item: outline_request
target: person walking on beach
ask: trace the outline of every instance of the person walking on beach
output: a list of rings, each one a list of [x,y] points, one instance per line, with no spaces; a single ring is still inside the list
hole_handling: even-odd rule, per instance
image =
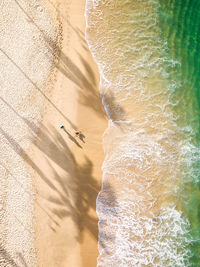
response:
[[[60,129],[64,130],[64,132],[68,135],[69,139],[75,143],[78,147],[82,148],[82,147],[78,142],[76,139],[76,138],[73,137],[67,129],[66,130],[63,124],[62,126],[61,124]],[[81,139],[80,136],[79,138]]]
[[[86,137],[80,132],[82,131],[76,131],[75,134],[78,138],[79,137],[80,140],[85,143],[84,138]]]
[[[81,133],[81,131],[76,131],[75,133],[76,137],[77,137],[84,143],[85,143],[84,138],[85,138],[84,134]],[[77,144],[77,140],[76,142],[73,136],[72,138],[72,136],[65,128],[63,124],[62,126],[61,124],[60,129],[63,129],[68,135],[69,136],[70,136],[71,141],[73,139]]]
[[[77,137],[80,137],[81,133],[80,131],[76,131],[75,134]]]

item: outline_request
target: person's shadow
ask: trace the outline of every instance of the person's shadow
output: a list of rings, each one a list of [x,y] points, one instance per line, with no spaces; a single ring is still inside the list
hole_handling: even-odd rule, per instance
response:
[[[84,141],[85,135],[80,132],[78,136],[79,136],[80,140],[84,143],[85,143],[85,139]]]
[[[70,140],[75,143],[78,147],[82,148],[82,147],[74,137],[64,128],[62,128],[67,134]]]

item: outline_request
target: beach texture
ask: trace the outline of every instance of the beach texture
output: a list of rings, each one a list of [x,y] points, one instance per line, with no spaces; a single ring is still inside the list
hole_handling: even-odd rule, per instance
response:
[[[61,24],[61,43],[57,45],[59,60],[55,66],[57,73],[51,96],[41,123],[39,132],[34,144],[30,150],[30,154],[38,167],[37,171],[33,168],[34,183],[36,192],[35,211],[35,244],[38,266],[96,266],[98,252],[97,248],[98,228],[96,210],[96,198],[101,186],[101,167],[103,159],[102,135],[106,125],[105,115],[98,90],[98,75],[97,68],[93,61],[85,39],[85,15],[85,1],[70,1],[66,2],[58,1],[51,2]],[[79,130],[84,136],[83,141],[74,134]],[[64,124],[64,129],[59,128]]]
[[[98,91],[98,76],[97,68],[93,61],[84,37],[85,23],[84,13],[85,1],[68,1],[64,3],[60,1],[16,1],[1,1],[1,18],[0,22],[1,34],[1,78],[1,167],[1,200],[0,227],[1,235],[0,266],[75,266],[95,266],[97,257],[97,235],[96,196],[100,189],[101,179],[101,166],[103,158],[101,139],[106,123],[105,116]],[[82,132],[85,137],[82,141],[74,135],[77,130]],[[63,123],[66,129],[59,129]]]
[[[199,45],[200,2],[193,0],[180,1],[176,0],[129,0],[125,1],[103,0],[2,0],[0,4],[0,122],[0,149],[1,153],[0,172],[0,266],[79,267],[97,266],[102,267],[118,266],[197,267],[200,261],[199,256],[200,227],[199,222],[200,184],[200,96],[198,75],[200,70]]]
[[[27,149],[37,135],[40,120],[43,109],[44,99],[44,94],[46,94],[48,78],[51,71],[55,55],[48,50],[43,39],[43,34],[55,41],[57,37],[56,19],[48,10],[44,1],[8,1],[0,2],[1,15],[0,22],[0,66],[1,64],[0,85],[1,89],[0,104],[1,111],[0,118],[1,123],[0,136],[0,145],[1,155],[0,174],[1,178],[0,195],[1,206],[0,219],[1,244],[0,255],[0,266],[22,266],[24,261],[29,266],[35,266],[34,239],[33,220],[33,209],[34,193],[32,185],[32,180],[26,169],[24,162],[31,162],[31,158],[27,157]]]

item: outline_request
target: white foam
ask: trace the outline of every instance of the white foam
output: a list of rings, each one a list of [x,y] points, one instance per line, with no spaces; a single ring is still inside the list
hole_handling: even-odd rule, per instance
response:
[[[193,156],[195,150],[188,141],[183,145],[182,130],[177,125],[178,116],[172,110],[178,103],[170,99],[174,91],[180,84],[171,79],[171,73],[166,69],[181,64],[169,58],[167,54],[167,43],[161,40],[157,16],[158,1],[134,1],[128,0],[124,2],[102,1],[88,1],[86,5],[86,36],[89,47],[99,68],[100,76],[100,90],[103,97],[103,103],[109,119],[108,127],[104,134],[104,141],[105,159],[102,167],[103,173],[103,184],[97,199],[97,211],[99,219],[99,249],[98,266],[189,266],[190,251],[188,247],[189,237],[189,222],[177,208],[182,189],[181,184],[184,178],[183,169],[190,157],[197,160],[199,152]]]

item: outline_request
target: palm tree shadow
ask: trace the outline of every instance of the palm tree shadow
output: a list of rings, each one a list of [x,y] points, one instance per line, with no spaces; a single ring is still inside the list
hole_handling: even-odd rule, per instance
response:
[[[48,198],[48,201],[54,204],[54,208],[49,209],[49,213],[57,217],[58,222],[70,216],[79,229],[79,233],[77,236],[77,240],[82,243],[83,237],[83,232],[85,229],[90,232],[93,237],[97,239],[98,233],[97,220],[95,216],[91,215],[91,211],[96,211],[96,198],[100,188],[100,184],[97,182],[96,177],[93,177],[93,165],[89,158],[85,157],[85,160],[83,164],[78,164],[73,154],[70,150],[65,140],[55,128],[48,129],[43,126],[39,133],[39,135],[35,144],[49,159],[60,166],[64,171],[63,177],[58,174],[49,160],[49,168],[51,168],[53,179],[49,178],[41,168],[40,166],[36,165],[33,161],[14,139],[3,133],[9,142],[11,147],[18,153],[20,152],[21,157],[35,170],[40,177],[54,192],[54,196]],[[92,109],[101,117],[106,117],[106,115],[95,86],[95,75],[92,69],[87,66],[85,58],[80,58],[83,67],[88,76],[84,75],[80,68],[66,55],[63,52],[56,42],[47,37],[44,31],[40,29],[36,23],[22,7],[19,8],[31,19],[31,21],[41,33],[49,49],[52,53],[56,50],[58,53],[60,62],[56,66],[65,76],[78,86],[80,99],[81,103],[88,106]],[[3,51],[2,51],[7,57],[24,75],[45,98],[45,96],[41,90],[19,66]],[[57,112],[58,112],[70,123],[71,123],[61,111],[48,99],[47,99]],[[32,123],[26,119],[27,126],[32,127]],[[75,199],[75,203],[72,203],[70,193]],[[82,38],[80,31],[76,30],[77,35]],[[108,235],[108,238],[113,239],[114,237]],[[55,231],[59,224],[59,222],[55,227]],[[67,180],[70,175],[71,181]],[[67,133],[70,139],[71,135]],[[70,140],[74,142],[74,138]],[[71,124],[74,128],[76,127],[72,124]],[[104,243],[102,246],[106,246]]]
[[[120,122],[122,122],[126,120],[126,113],[123,107],[117,102],[116,98],[112,92],[108,92],[110,93],[102,94],[102,101],[104,105],[105,107],[106,105],[106,111],[107,117],[115,123],[122,121]]]
[[[81,103],[93,109],[98,116],[102,117],[106,117],[104,109],[102,105],[98,91],[96,87],[95,73],[84,58],[78,53],[76,54],[79,56],[82,66],[81,66],[84,71],[88,75],[84,75],[79,66],[74,63],[70,57],[65,54],[61,49],[59,44],[48,36],[43,29],[40,28],[38,24],[34,20],[34,19],[23,7],[17,0],[15,2],[21,10],[28,18],[30,22],[34,25],[41,35],[49,51],[54,56],[56,50],[57,57],[55,61],[56,68],[79,88],[79,94]],[[86,41],[83,34],[80,29],[76,29],[72,26],[68,20],[67,22],[80,41],[83,42],[84,40],[84,45],[86,45]],[[42,93],[40,89],[20,67],[16,65],[16,64],[8,55],[5,51],[2,51],[8,58],[24,75],[34,86],[36,88]],[[71,125],[76,130],[76,126],[72,124],[60,110],[46,97],[46,98],[53,106]],[[57,58],[59,63],[56,63]]]
[[[15,261],[13,258],[5,248],[3,248],[3,247],[0,243],[0,263],[2,267],[5,266],[20,267]]]
[[[18,258],[20,262],[20,264],[16,263],[14,259],[14,257],[12,257],[6,249],[0,244],[0,266],[5,266],[5,267],[9,266],[16,267],[20,267],[25,266],[23,267],[28,267],[28,265],[25,260],[22,253],[18,253],[16,254],[16,258]]]
[[[90,66],[85,58],[78,52],[76,52],[79,58],[81,63],[80,67],[72,61],[72,59],[63,52],[59,44],[48,36],[47,35],[44,30],[39,27],[32,17],[21,5],[18,0],[14,0],[18,6],[40,33],[47,47],[51,54],[57,54],[58,59],[58,63],[55,63],[56,68],[79,88],[79,100],[81,104],[90,108],[100,117],[107,118],[107,115],[114,122],[125,121],[125,110],[117,102],[112,94],[112,93],[102,95],[102,102],[100,95],[96,87],[96,78],[95,73]],[[42,91],[18,65],[3,51],[2,51],[8,58],[24,75],[47,100],[70,124],[72,128],[76,130],[77,128],[51,101],[46,97]],[[80,29],[76,29],[67,19],[67,22],[72,30],[76,35],[80,41],[86,43],[84,35]],[[57,8],[49,1],[54,8],[59,12]],[[101,101],[106,107],[106,113],[105,111]],[[89,56],[89,49],[88,54]],[[83,69],[84,71],[80,70]]]
[[[57,188],[59,188],[58,192],[48,199],[51,202],[55,204],[53,210],[49,211],[53,214],[57,216],[60,221],[65,217],[71,216],[78,227],[81,235],[82,231],[86,228],[97,238],[97,219],[92,217],[88,212],[91,209],[95,210],[95,203],[97,194],[100,189],[100,185],[92,175],[92,169],[93,167],[91,161],[87,158],[85,158],[85,163],[81,166],[77,163],[73,154],[70,150],[66,142],[60,133],[53,127],[50,128],[50,132],[44,126],[43,129],[40,133],[40,138],[36,143],[37,147],[41,150],[52,160],[63,169],[65,170],[66,174],[60,177],[49,162],[49,166],[52,170],[54,178],[52,180],[56,182]],[[76,196],[76,200],[74,206],[72,203],[69,196]],[[46,151],[46,142],[48,142],[48,151]],[[68,175],[73,179],[69,181],[67,178]],[[86,223],[82,224],[83,218],[84,218],[85,222]],[[77,239],[81,240],[81,238],[77,236]]]
[[[28,267],[28,266],[22,254],[23,253],[18,253],[19,258],[22,264],[22,266],[27,267]]]
[[[50,161],[48,161],[49,167],[51,169],[52,177],[50,181],[46,184],[49,186],[52,182],[57,189],[57,191],[54,190],[54,194],[47,199],[52,205],[49,211],[52,216],[57,218],[58,223],[69,216],[76,225],[79,230],[76,239],[81,243],[83,240],[83,233],[86,229],[97,241],[98,237],[98,220],[95,215],[96,209],[96,199],[101,187],[100,184],[93,175],[93,164],[90,159],[85,156],[84,163],[78,164],[73,154],[61,134],[53,127],[47,129],[43,127],[39,135],[40,137],[36,143],[37,147],[46,154],[50,160],[54,162],[64,170],[65,170],[65,174],[59,175],[52,165]],[[46,141],[48,144],[48,151],[46,148]],[[113,240],[113,237],[107,237]],[[55,226],[55,230],[59,225]],[[113,200],[114,198],[114,192],[113,194]],[[73,197],[74,201],[71,201]]]
[[[99,193],[97,198],[97,202],[98,206],[97,211],[99,215],[99,220],[98,224],[99,234],[98,233],[99,239],[99,248],[100,254],[104,253],[111,256],[113,244],[115,241],[115,230],[112,234],[111,232],[108,233],[107,229],[111,230],[112,232],[111,224],[112,222],[113,227],[117,227],[116,222],[120,220],[117,219],[120,218],[120,214],[118,213],[117,206],[119,206],[119,204],[117,200],[116,194],[114,190],[109,182],[105,182],[102,187],[101,191]]]

